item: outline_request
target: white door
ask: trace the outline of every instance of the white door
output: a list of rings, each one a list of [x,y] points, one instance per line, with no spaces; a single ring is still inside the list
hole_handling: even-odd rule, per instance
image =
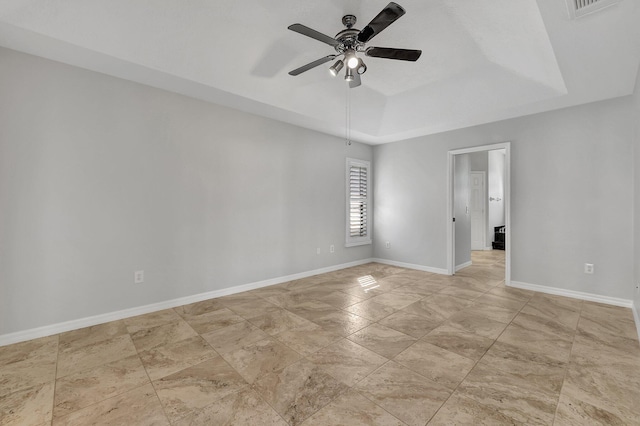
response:
[[[471,250],[484,250],[485,246],[485,238],[486,234],[485,225],[485,172],[470,172],[470,187],[471,233]]]

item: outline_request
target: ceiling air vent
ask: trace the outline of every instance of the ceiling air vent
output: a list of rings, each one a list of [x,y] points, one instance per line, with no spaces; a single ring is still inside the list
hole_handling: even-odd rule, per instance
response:
[[[579,18],[586,15],[603,9],[607,7],[611,6],[620,2],[622,0],[566,0],[568,8],[569,16],[572,19]]]

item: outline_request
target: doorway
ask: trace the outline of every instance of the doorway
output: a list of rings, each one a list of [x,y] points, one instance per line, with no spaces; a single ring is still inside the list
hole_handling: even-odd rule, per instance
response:
[[[461,176],[455,172],[456,162],[460,163],[465,154],[476,153],[486,151],[504,150],[504,179],[500,203],[504,205],[504,215],[505,267],[505,284],[509,286],[511,278],[511,239],[510,192],[510,142],[495,144],[448,151],[448,175],[447,208],[447,269],[449,276],[456,273],[456,244],[460,244],[460,235],[456,235],[456,216],[461,214],[455,210],[460,209],[455,202],[456,198],[460,198],[460,194],[456,194],[455,187],[459,186],[456,182],[456,177]],[[487,236],[494,230],[484,225],[485,233],[482,239],[486,242],[492,240]],[[487,206],[489,201],[486,196],[482,196],[479,204]],[[472,190],[471,172],[469,173],[469,194]],[[484,181],[485,189],[488,185],[486,177]],[[485,224],[488,213],[485,207]],[[471,204],[469,210],[474,210]],[[493,198],[496,198],[496,194],[492,194]],[[472,203],[471,196],[468,203]],[[475,238],[482,238],[476,234]]]

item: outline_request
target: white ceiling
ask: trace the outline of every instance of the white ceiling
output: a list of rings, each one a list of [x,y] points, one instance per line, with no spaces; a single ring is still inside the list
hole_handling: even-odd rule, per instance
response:
[[[341,18],[346,13],[357,15],[356,28],[362,28],[389,2],[385,0],[280,0],[276,1],[146,0],[1,0],[0,5],[0,45],[202,99],[338,136],[345,136],[345,106],[348,93],[351,99],[351,138],[374,145],[633,93],[640,57],[640,1],[628,0],[577,20],[570,20],[564,0],[398,0],[408,13],[367,44],[373,46],[422,49],[422,57],[415,63],[364,57],[368,67],[362,86],[348,91],[343,79],[329,77],[328,63],[293,78],[287,71],[334,52],[330,46],[287,30],[288,25],[298,22],[332,36],[342,29]]]

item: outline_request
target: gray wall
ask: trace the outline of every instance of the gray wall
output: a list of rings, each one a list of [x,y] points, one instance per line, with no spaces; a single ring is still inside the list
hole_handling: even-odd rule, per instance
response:
[[[455,264],[456,268],[463,265],[471,260],[471,217],[469,213],[469,204],[470,190],[469,186],[470,172],[470,154],[463,154],[454,156],[454,179],[453,186],[454,190],[453,205],[453,212],[456,220],[455,225]]]
[[[372,147],[357,143],[347,148],[343,140],[163,91],[0,48],[0,334],[4,334],[330,266],[372,257],[372,246],[345,248],[345,157],[372,160]],[[145,270],[145,283],[133,285],[133,271]],[[336,254],[329,254],[329,244],[335,244]]]
[[[633,129],[630,97],[621,98],[458,130],[375,147],[374,151],[375,203],[374,255],[392,260],[446,269],[446,203],[447,151],[454,149],[508,141],[512,141],[512,280],[516,281],[629,299],[632,295],[633,234],[630,230],[633,222]],[[595,275],[583,274],[584,262],[595,263]],[[391,250],[384,250],[381,241],[391,241]]]
[[[636,312],[640,316],[640,292],[635,290],[636,285],[640,286],[640,71],[636,82],[635,91],[632,98],[633,102],[632,117],[634,125],[634,148],[635,156],[634,179],[634,195],[635,205],[633,218],[634,222],[633,226],[634,232],[634,249],[635,254],[634,259],[635,280],[634,285],[634,300]],[[639,328],[640,324],[636,324]],[[639,329],[639,337],[640,335],[640,328]]]

